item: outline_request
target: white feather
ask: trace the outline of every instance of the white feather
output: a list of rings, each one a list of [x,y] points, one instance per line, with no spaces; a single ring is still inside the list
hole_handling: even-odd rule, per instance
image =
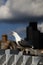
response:
[[[15,38],[17,45],[19,45],[18,41],[21,41],[23,39],[18,35],[19,34],[13,31],[12,34]]]

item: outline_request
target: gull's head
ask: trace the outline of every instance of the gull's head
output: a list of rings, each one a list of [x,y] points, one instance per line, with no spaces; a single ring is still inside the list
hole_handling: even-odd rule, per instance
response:
[[[15,37],[16,41],[16,42],[21,41],[21,37],[19,36],[17,32],[13,31],[12,30],[11,35]]]
[[[15,36],[17,33],[14,31],[12,31],[11,34],[13,36]]]

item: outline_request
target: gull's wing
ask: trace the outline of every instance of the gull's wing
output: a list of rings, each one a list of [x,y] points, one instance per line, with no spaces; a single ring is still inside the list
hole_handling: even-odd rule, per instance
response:
[[[32,48],[33,46],[32,47],[32,42],[30,41],[28,42],[24,40],[22,40],[18,42],[21,46],[26,47]]]

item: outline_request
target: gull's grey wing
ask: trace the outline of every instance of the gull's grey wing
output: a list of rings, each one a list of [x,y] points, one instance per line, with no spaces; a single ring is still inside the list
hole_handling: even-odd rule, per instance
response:
[[[29,42],[24,40],[22,40],[18,42],[21,46],[25,47],[29,47],[32,48],[32,42],[30,40]]]

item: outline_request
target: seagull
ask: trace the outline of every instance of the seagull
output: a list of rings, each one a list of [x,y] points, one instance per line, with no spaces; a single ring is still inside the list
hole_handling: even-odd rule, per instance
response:
[[[17,32],[13,31],[12,30],[11,34],[14,38],[15,37],[16,44],[19,46],[25,47],[26,49],[26,47],[31,48],[32,48],[34,47],[30,44],[33,42],[29,41],[29,42],[25,40],[22,39]]]

